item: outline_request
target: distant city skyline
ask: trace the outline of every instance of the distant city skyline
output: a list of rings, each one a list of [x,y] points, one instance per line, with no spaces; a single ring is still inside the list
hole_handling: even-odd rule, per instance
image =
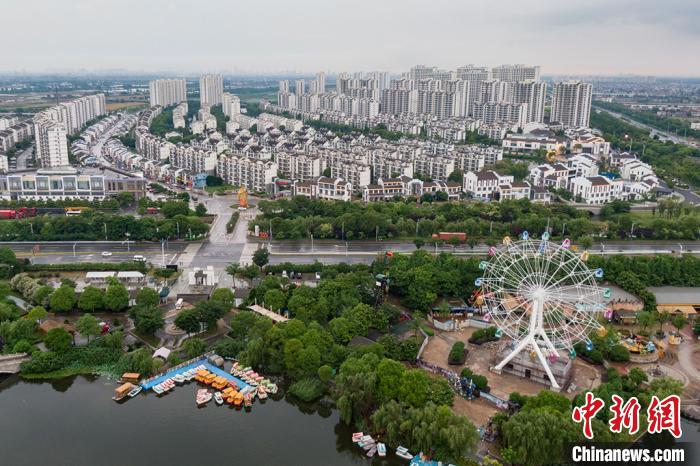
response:
[[[180,0],[140,2],[136,1],[78,0],[69,3],[44,0],[10,0],[3,5],[3,17],[13,19],[3,23],[4,36],[12,40],[0,63],[0,73],[105,72],[113,71],[195,75],[199,73],[250,74],[274,74],[381,70],[398,74],[419,63],[452,70],[465,64],[492,66],[507,63],[540,64],[543,75],[613,75],[700,76],[700,27],[700,3],[692,0],[636,0],[569,2],[534,0],[525,4],[516,0],[462,2],[435,0],[428,5],[417,0],[383,1],[358,0],[340,9],[335,2],[318,0],[251,2],[242,3],[212,0],[204,7]]]

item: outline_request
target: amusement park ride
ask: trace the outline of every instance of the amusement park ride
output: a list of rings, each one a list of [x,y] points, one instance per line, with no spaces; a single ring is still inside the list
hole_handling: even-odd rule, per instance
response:
[[[475,284],[482,287],[480,297],[487,311],[484,315],[485,320],[494,322],[497,328],[497,336],[506,335],[512,340],[510,352],[492,370],[499,373],[521,352],[529,349],[531,360],[539,360],[553,389],[560,390],[560,385],[550,367],[560,358],[559,350],[565,350],[572,359],[576,356],[574,345],[584,340],[588,350],[592,349],[592,343],[588,338],[590,331],[601,327],[596,318],[598,313],[603,311],[606,318],[612,319],[612,311],[605,309],[605,298],[610,297],[610,290],[599,287],[596,280],[603,277],[603,269],[590,270],[586,265],[588,252],[576,253],[568,239],[559,244],[549,241],[549,233],[543,234],[541,239],[531,239],[527,232],[523,232],[520,240],[513,241],[508,237],[504,238],[502,246],[489,248],[489,261],[482,261],[479,266],[484,275],[476,280]]]

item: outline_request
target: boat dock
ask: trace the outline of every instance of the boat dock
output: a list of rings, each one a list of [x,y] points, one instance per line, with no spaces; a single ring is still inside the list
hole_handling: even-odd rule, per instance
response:
[[[160,384],[178,374],[182,374],[193,368],[203,365],[205,366],[207,370],[219,376],[224,377],[228,380],[236,383],[240,389],[242,389],[250,385],[227,372],[209,363],[207,357],[205,356],[179,366],[168,371],[162,374],[141,382],[141,387],[145,390],[150,390],[155,386]]]

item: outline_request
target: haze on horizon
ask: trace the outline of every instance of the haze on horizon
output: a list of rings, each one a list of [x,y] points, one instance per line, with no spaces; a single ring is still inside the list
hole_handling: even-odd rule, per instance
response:
[[[417,63],[452,69],[468,63],[491,66],[506,63],[540,64],[543,74],[700,76],[700,3],[696,0],[591,0],[587,1],[535,0],[460,1],[364,0],[343,3],[330,0],[269,0],[261,2],[158,0],[73,0],[69,2],[42,0],[7,0],[3,2],[3,35],[9,45],[0,64],[0,72],[63,72],[124,70],[147,73],[254,72],[260,73],[380,70],[401,73]]]

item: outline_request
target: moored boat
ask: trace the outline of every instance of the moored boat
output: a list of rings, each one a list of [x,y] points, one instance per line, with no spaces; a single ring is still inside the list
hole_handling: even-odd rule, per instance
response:
[[[369,450],[367,453],[367,456],[371,458],[372,457],[377,453],[377,447],[373,445]]]
[[[265,400],[268,396],[267,393],[262,385],[260,385],[257,390],[257,394],[259,399],[261,400]]]
[[[196,400],[196,402],[198,406],[202,406],[209,402],[213,397],[212,393],[205,389],[201,389],[197,391]]]
[[[404,447],[400,446],[396,449],[396,455],[400,457],[405,459],[409,459],[409,460],[413,458],[413,455],[408,452],[408,449]]]
[[[221,392],[215,392],[214,394],[214,398],[217,405],[222,405],[224,401]]]
[[[377,446],[377,452],[380,457],[385,457],[386,455],[386,447],[384,443],[378,443]]]
[[[128,394],[129,397],[132,398],[139,394],[142,390],[142,387],[140,386],[136,386],[135,388],[131,390]]]

